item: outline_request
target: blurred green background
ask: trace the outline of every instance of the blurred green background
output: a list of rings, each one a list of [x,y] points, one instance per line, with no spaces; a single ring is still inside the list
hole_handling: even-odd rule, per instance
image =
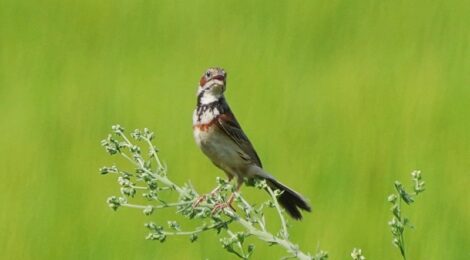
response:
[[[317,247],[329,251],[331,259],[348,259],[353,246],[362,248],[369,259],[399,259],[399,253],[392,245],[387,221],[390,217],[387,195],[393,190],[393,181],[398,179],[408,186],[412,169],[421,169],[427,185],[426,191],[411,209],[404,208],[417,228],[405,234],[410,259],[470,259],[470,208],[469,197],[470,131],[470,5],[468,1],[167,1],[28,1],[2,0],[0,7],[0,122],[3,132],[0,136],[1,179],[0,228],[0,259],[220,259],[228,256],[213,233],[203,235],[197,243],[191,244],[184,238],[173,238],[164,244],[143,240],[146,233],[143,222],[164,221],[175,214],[169,209],[147,218],[139,211],[124,209],[114,213],[105,203],[107,196],[119,194],[115,177],[99,175],[98,168],[117,161],[106,153],[99,143],[108,133],[112,124],[119,123],[128,129],[148,127],[156,131],[162,158],[169,166],[169,173],[177,183],[190,180],[199,192],[209,191],[215,184],[215,176],[223,176],[196,147],[192,138],[191,120],[199,77],[208,66],[223,66],[229,74],[227,97],[236,115],[255,146],[268,171],[309,198],[315,210],[302,221],[293,223],[291,238],[306,251],[315,252]],[[283,250],[258,243],[254,259],[276,259],[284,255]],[[252,201],[267,199],[267,194],[246,187],[242,193]]]

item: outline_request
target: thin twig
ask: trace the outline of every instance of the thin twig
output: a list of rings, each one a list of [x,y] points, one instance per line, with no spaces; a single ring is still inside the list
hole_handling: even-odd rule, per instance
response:
[[[281,220],[282,232],[283,237],[287,239],[288,237],[287,225],[284,217],[282,213],[282,211],[278,202],[276,196],[273,191],[268,185],[266,188],[271,196],[276,209],[280,219]]]

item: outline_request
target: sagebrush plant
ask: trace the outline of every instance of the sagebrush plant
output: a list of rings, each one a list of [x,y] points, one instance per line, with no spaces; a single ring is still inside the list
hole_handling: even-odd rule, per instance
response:
[[[220,178],[215,178],[220,192],[207,196],[203,202],[196,204],[194,203],[200,196],[188,182],[182,185],[175,184],[167,175],[167,168],[158,157],[159,150],[152,142],[155,134],[146,128],[133,130],[130,134],[130,138],[126,134],[124,128],[119,125],[113,125],[111,133],[100,143],[110,155],[121,155],[135,167],[130,171],[119,168],[115,165],[100,168],[101,174],[116,174],[120,188],[120,195],[108,197],[107,204],[115,211],[122,207],[138,209],[148,216],[152,215],[156,210],[167,208],[173,208],[176,213],[197,223],[197,227],[186,231],[176,220],[167,220],[165,224],[150,222],[144,224],[149,232],[145,239],[165,242],[168,237],[175,236],[186,236],[190,242],[195,242],[202,232],[215,231],[220,237],[219,242],[224,250],[242,259],[250,259],[256,247],[252,244],[247,244],[247,238],[253,237],[265,242],[269,245],[276,245],[285,249],[289,255],[283,259],[291,258],[317,260],[323,260],[328,259],[328,252],[318,249],[314,255],[301,250],[298,245],[290,240],[288,229],[289,225],[283,210],[278,203],[276,198],[281,194],[278,190],[272,190],[263,179],[248,183],[259,189],[266,189],[270,195],[270,199],[258,205],[251,204],[237,193],[234,201],[235,207],[240,211],[235,211],[229,207],[216,207],[226,201],[229,193],[234,192],[235,188],[232,184]],[[402,216],[400,201],[405,201],[408,205],[412,202],[414,197],[424,190],[424,185],[419,171],[413,171],[412,176],[415,183],[414,194],[407,193],[399,182],[394,182],[397,193],[389,196],[388,200],[393,203],[392,211],[394,216],[390,224],[394,238],[394,244],[399,247],[405,260],[405,255],[403,235],[404,227],[409,225],[409,220]],[[268,208],[273,208],[279,218],[280,230],[276,232],[267,229],[264,211]],[[353,260],[362,260],[366,259],[361,249],[354,248],[351,254]],[[168,201],[162,198],[168,197],[166,193],[175,193],[179,195],[177,201]],[[145,203],[131,203],[130,200],[137,200],[136,196],[143,196]]]
[[[404,260],[407,259],[406,255],[404,235],[405,227],[413,228],[409,219],[403,215],[402,206],[402,201],[409,205],[411,205],[415,201],[415,197],[424,191],[425,182],[422,179],[420,170],[416,170],[411,173],[413,185],[413,192],[407,192],[399,181],[395,181],[394,185],[395,189],[395,193],[388,196],[388,201],[392,204],[391,211],[393,215],[392,219],[388,223],[390,227],[393,238],[392,243],[399,249],[400,253]]]
[[[199,223],[195,229],[186,230],[174,220],[168,220],[166,224],[150,222],[145,224],[149,232],[146,238],[163,242],[170,236],[187,236],[190,242],[195,242],[201,233],[214,230],[221,236],[220,241],[222,247],[228,252],[233,254],[242,259],[249,259],[252,255],[255,248],[253,244],[246,244],[247,237],[255,237],[272,245],[277,245],[283,247],[291,257],[302,259],[327,259],[328,253],[320,250],[314,256],[302,251],[289,237],[287,220],[282,209],[276,199],[280,194],[278,190],[273,190],[263,181],[256,181],[251,184],[260,189],[267,189],[271,199],[258,205],[252,205],[243,198],[240,194],[236,194],[235,208],[241,209],[237,212],[228,207],[214,211],[214,207],[226,201],[227,194],[234,191],[234,186],[221,178],[217,178],[217,183],[220,187],[220,192],[207,197],[205,201],[194,206],[194,202],[200,196],[190,184],[178,185],[168,178],[167,169],[161,161],[158,155],[158,149],[152,142],[154,133],[146,128],[142,130],[137,129],[130,133],[130,138],[125,134],[125,130],[119,124],[112,127],[113,132],[101,142],[109,154],[122,156],[135,166],[131,171],[123,170],[114,165],[109,167],[102,167],[99,171],[103,174],[117,174],[121,195],[108,198],[107,202],[113,210],[123,207],[140,209],[146,215],[152,215],[156,209],[171,208],[175,209],[176,213]],[[280,230],[276,232],[269,231],[266,226],[266,220],[264,214],[265,208],[274,208],[279,215]],[[175,192],[179,195],[177,201],[170,202],[163,199],[165,192]],[[136,204],[129,202],[138,195],[144,196],[146,204]],[[239,224],[243,231],[235,231],[234,224]],[[147,152],[143,152],[142,143],[146,146]]]
[[[364,255],[362,254],[362,250],[358,248],[354,248],[351,254],[352,259],[355,260],[364,260],[366,259]]]

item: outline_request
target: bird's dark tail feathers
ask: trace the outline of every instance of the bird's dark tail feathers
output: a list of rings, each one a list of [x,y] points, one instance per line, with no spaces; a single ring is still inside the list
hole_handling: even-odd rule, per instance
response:
[[[270,188],[274,190],[279,190],[283,192],[277,199],[279,203],[288,213],[291,217],[297,220],[301,220],[302,216],[299,208],[306,211],[311,212],[311,208],[307,201],[298,193],[274,179],[272,178],[267,178],[266,181]]]

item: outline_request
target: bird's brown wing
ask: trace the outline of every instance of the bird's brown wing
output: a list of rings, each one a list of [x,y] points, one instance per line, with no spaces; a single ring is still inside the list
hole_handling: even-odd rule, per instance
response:
[[[250,157],[249,159],[253,162],[258,166],[262,168],[262,164],[253,146],[246,135],[244,133],[236,119],[232,113],[226,113],[220,115],[217,119],[217,124],[241,149],[244,153]]]

